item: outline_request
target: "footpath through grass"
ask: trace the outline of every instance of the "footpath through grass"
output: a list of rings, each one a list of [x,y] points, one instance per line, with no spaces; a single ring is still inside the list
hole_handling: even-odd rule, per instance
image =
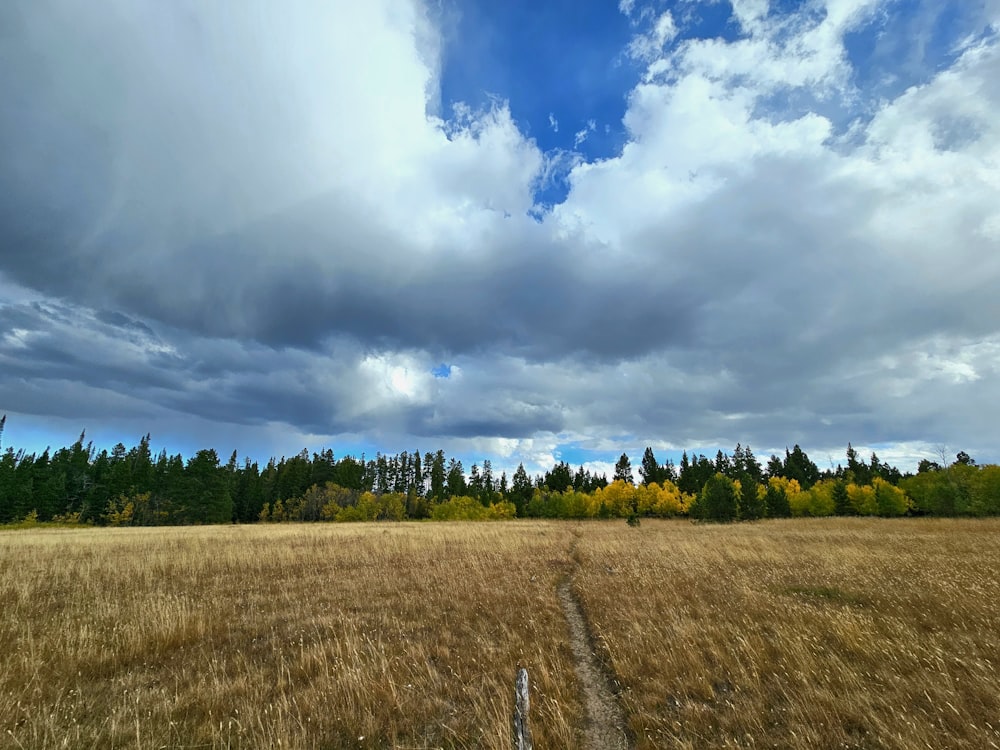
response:
[[[1000,708],[996,656],[1000,651],[1000,521],[826,519],[715,526],[676,522],[515,522],[448,524],[285,525],[154,529],[43,529],[0,533],[0,747],[48,748],[277,747],[454,747],[509,748],[514,669],[527,665],[533,684],[532,723],[538,748],[579,748],[588,725],[571,637],[559,593],[568,581],[637,747],[647,748],[781,747],[822,748],[1000,747]]]

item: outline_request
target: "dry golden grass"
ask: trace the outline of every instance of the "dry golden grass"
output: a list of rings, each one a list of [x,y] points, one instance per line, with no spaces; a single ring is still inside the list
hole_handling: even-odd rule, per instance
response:
[[[693,526],[688,523],[644,523],[633,535],[609,526],[582,534],[576,553],[582,565],[575,584],[599,643],[622,688],[622,700],[639,748],[998,748],[1000,744],[1000,531],[999,521],[818,519],[731,526]]]
[[[579,748],[586,720],[558,585],[569,577],[613,679],[622,686],[621,703],[638,747],[1000,748],[1000,521],[825,519],[721,527],[646,521],[637,530],[618,522],[518,522],[487,524],[372,524],[0,532],[0,748],[172,748],[509,747],[515,667],[525,663],[532,678],[532,722],[537,748]]]
[[[384,524],[0,532],[0,746],[33,748],[217,748],[462,747],[509,748],[514,676],[518,662],[529,667],[534,688],[532,712],[540,747],[572,747],[573,729],[581,720],[565,621],[554,592],[568,562],[569,528],[556,524]]]

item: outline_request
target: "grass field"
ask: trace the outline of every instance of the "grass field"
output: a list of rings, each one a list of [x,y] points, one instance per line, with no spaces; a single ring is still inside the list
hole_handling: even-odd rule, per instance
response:
[[[637,529],[620,522],[514,522],[469,524],[285,525],[156,529],[0,531],[0,748],[168,748],[509,747],[515,669],[527,665],[532,681],[532,724],[537,748],[586,747],[592,728],[585,707],[589,686],[579,667],[579,630],[567,623],[566,591],[576,598],[591,640],[635,747],[1000,748],[1000,521],[825,519],[719,526],[646,521]]]

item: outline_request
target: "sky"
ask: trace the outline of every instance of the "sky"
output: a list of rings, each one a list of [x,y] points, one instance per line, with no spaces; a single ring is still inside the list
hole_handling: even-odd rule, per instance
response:
[[[911,471],[919,460],[966,451],[980,462],[1000,462],[1000,70],[1000,0],[749,0],[597,1],[319,0],[269,2],[11,0],[0,5],[0,413],[9,415],[3,443],[35,450],[72,443],[83,429],[100,448],[152,434],[152,446],[189,454],[206,447],[260,459],[331,447],[337,455],[441,449],[464,460],[541,473],[560,460],[608,473],[622,451],[637,465],[647,444],[663,460],[750,444],[759,459],[799,443],[822,469],[843,461],[847,442]]]

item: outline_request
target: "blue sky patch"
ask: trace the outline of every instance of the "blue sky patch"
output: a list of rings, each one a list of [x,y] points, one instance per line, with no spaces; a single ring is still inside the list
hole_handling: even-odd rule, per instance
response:
[[[636,82],[641,69],[623,53],[634,31],[628,19],[619,12],[614,2],[581,4],[572,0],[559,0],[538,4],[524,0],[505,2],[482,2],[454,3],[458,18],[446,38],[441,90],[443,116],[449,116],[455,103],[463,102],[476,109],[487,109],[495,98],[507,101],[517,126],[545,152],[577,151],[589,160],[613,156],[619,153],[626,140],[622,119],[627,105],[627,95]],[[563,200],[567,191],[566,183],[559,179],[541,189],[538,200],[549,204]]]

